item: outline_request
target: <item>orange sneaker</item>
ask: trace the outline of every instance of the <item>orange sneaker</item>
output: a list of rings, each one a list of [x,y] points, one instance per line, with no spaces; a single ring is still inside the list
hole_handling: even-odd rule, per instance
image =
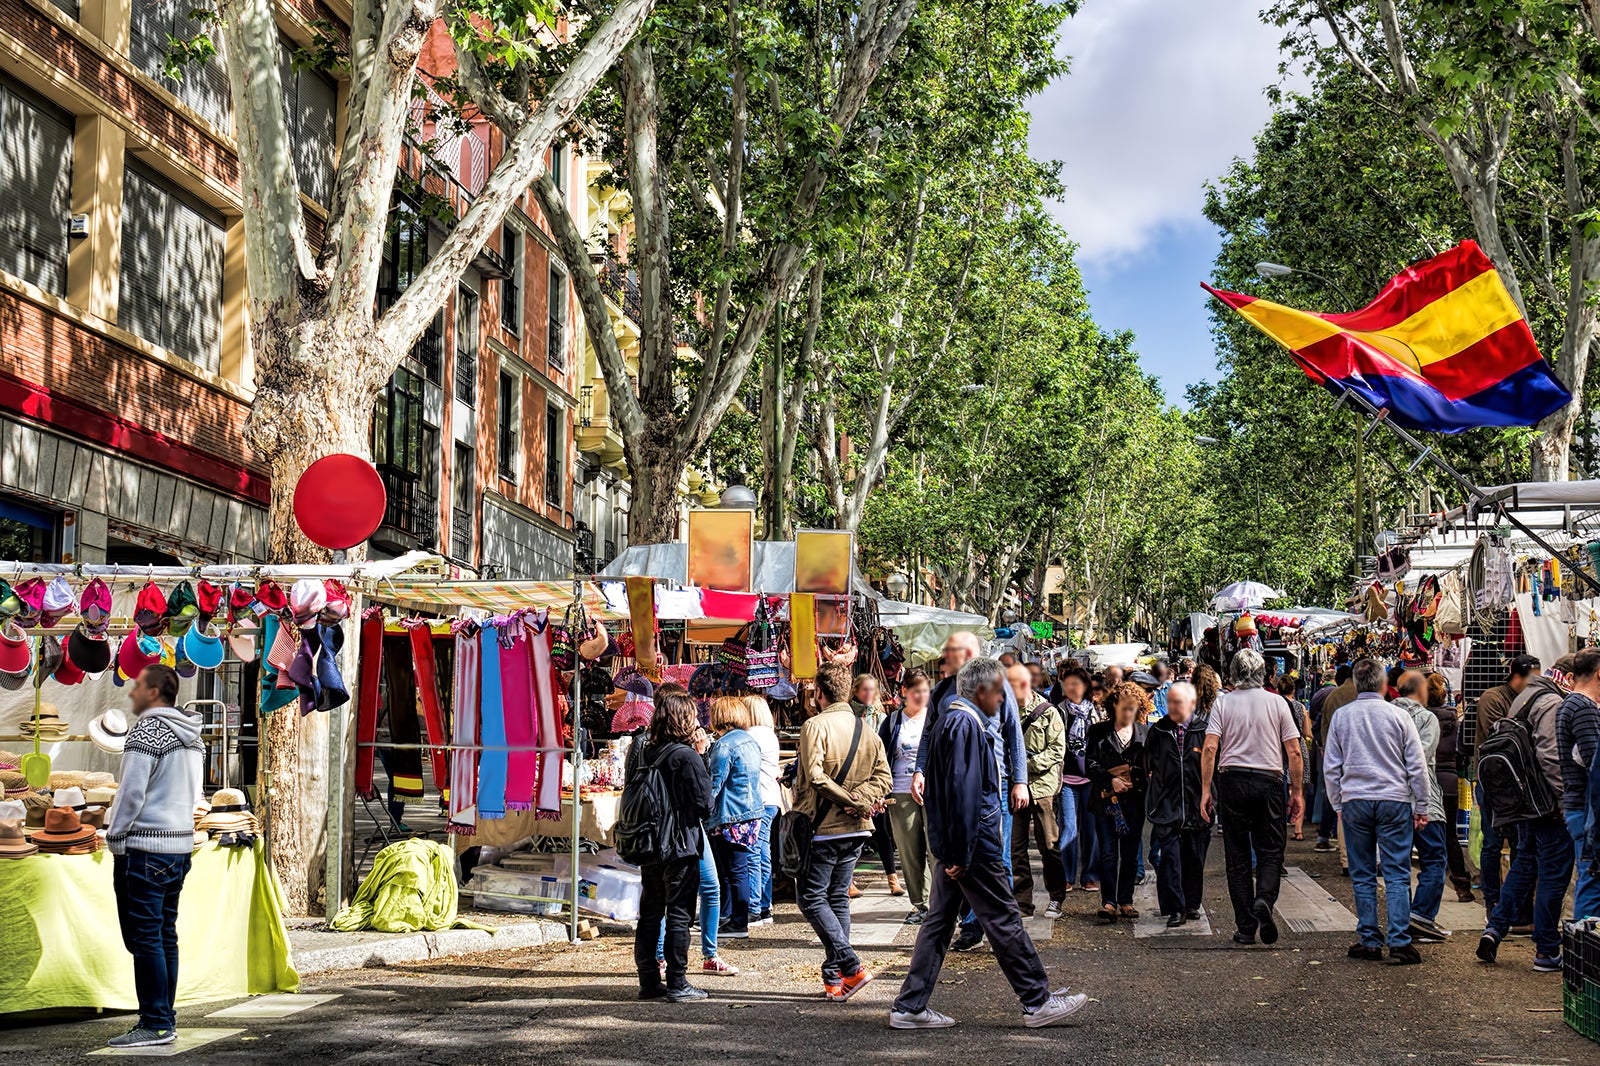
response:
[[[847,998],[844,991],[844,987],[842,983],[830,983],[824,980],[823,989],[825,999],[831,1002],[842,1002]]]
[[[841,986],[842,992],[841,1001],[849,999],[863,987],[875,978],[875,974],[863,967],[854,975],[844,977]]]

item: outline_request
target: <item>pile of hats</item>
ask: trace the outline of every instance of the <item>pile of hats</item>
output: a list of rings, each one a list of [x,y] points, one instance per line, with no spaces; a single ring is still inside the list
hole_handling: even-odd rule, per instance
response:
[[[84,792],[76,787],[56,790],[51,808],[44,812],[42,828],[32,834],[31,839],[40,851],[51,854],[77,855],[94,853],[104,848],[104,841],[95,825],[83,820],[89,809]],[[104,807],[96,809],[103,823]]]
[[[242,791],[226,787],[213,794],[210,806],[202,813],[197,807],[197,843],[199,831],[211,836],[224,846],[252,846],[262,830]]]
[[[42,743],[52,743],[64,740],[69,734],[68,724],[60,718],[57,708],[52,704],[44,703],[39,706],[37,716],[30,714],[22,720],[18,728],[20,735],[26,739],[37,739]]]
[[[0,859],[12,859],[23,858],[37,853],[38,848],[27,839],[24,829],[25,809],[21,802],[13,800],[0,801]]]

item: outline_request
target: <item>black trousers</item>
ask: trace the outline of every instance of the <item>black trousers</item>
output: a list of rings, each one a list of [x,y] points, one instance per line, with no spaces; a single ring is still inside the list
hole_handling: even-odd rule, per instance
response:
[[[1000,968],[1025,1008],[1043,1006],[1050,996],[1049,979],[1032,942],[1026,932],[1003,865],[998,857],[974,862],[959,881],[949,877],[944,863],[933,860],[929,910],[920,928],[907,975],[892,1010],[916,1014],[926,1008],[939,977],[962,904],[970,906],[989,941]]]
[[[1035,908],[1033,878],[1029,856],[1029,839],[1031,835],[1039,851],[1047,893],[1051,901],[1062,902],[1066,896],[1065,874],[1059,849],[1059,835],[1054,798],[1044,801],[1035,801],[1013,815],[1011,839],[1012,888],[1020,910],[1027,916],[1032,916]]]
[[[1215,784],[1217,811],[1222,823],[1228,885],[1237,929],[1241,934],[1254,935],[1258,924],[1250,909],[1258,898],[1273,906],[1278,898],[1284,857],[1286,830],[1286,796],[1281,772],[1240,770],[1218,773]]]
[[[664,951],[667,969],[666,982],[669,988],[685,987],[691,915],[698,897],[700,878],[700,858],[690,857],[664,864],[646,864],[640,868],[642,889],[639,920],[636,927],[634,952],[641,990],[648,991],[660,988],[661,980],[656,958],[656,950],[661,938],[663,921],[666,929]]]
[[[1199,909],[1202,905],[1204,869],[1211,833],[1208,825],[1186,830],[1178,823],[1152,826],[1152,841],[1159,849],[1160,858],[1157,867],[1157,895],[1161,914],[1170,915]]]

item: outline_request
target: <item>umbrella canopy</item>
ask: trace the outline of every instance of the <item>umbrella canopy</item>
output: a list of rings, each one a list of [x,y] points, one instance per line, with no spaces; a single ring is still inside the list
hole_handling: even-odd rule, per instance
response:
[[[1212,607],[1217,610],[1240,609],[1259,606],[1268,600],[1282,597],[1282,593],[1262,583],[1250,581],[1240,581],[1228,585],[1219,591],[1212,599]]]

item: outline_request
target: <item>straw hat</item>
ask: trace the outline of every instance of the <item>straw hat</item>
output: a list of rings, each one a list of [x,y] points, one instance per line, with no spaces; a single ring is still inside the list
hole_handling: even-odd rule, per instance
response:
[[[260,834],[260,826],[241,791],[229,787],[214,792],[210,809],[198,823],[197,828],[213,833],[241,833]]]
[[[117,787],[114,774],[108,772],[99,771],[95,772],[84,772],[81,787],[86,789],[97,788],[107,788],[115,791]]]
[[[0,859],[12,859],[23,858],[37,853],[39,849],[36,844],[30,842],[24,834],[22,822],[14,819],[0,820]]]
[[[89,806],[109,806],[116,798],[116,789],[100,786],[86,789],[84,793],[85,801]]]
[[[110,708],[89,722],[88,733],[93,744],[101,750],[110,754],[119,754],[123,752],[129,730],[129,726],[125,715],[119,708]]]
[[[55,742],[65,739],[69,734],[68,724],[61,720],[55,706],[44,702],[40,707],[37,723],[31,714],[19,724],[19,732],[23,737],[32,738],[37,734],[38,739],[44,742]]]
[[[93,827],[83,825],[76,811],[68,807],[54,807],[45,813],[42,831],[33,833],[32,840],[45,852],[62,853],[73,847],[85,844],[95,839],[97,834]]]

